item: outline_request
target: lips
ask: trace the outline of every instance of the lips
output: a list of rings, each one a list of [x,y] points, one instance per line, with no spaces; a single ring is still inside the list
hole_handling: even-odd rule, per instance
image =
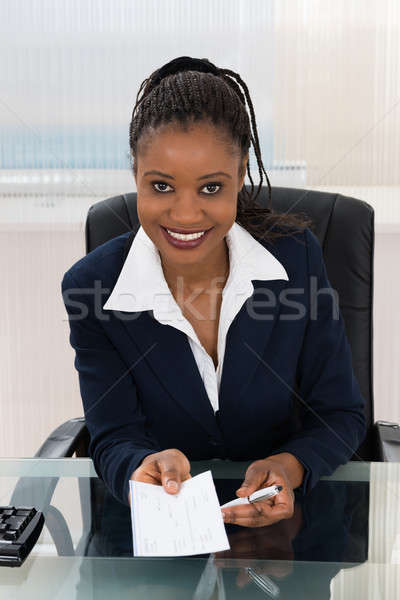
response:
[[[160,226],[164,229],[167,230],[167,229],[175,233],[180,233],[186,235],[203,232],[203,231],[207,231],[212,228],[206,228],[195,230],[188,230],[177,228]]]
[[[204,243],[213,228],[206,230],[201,230],[205,232],[201,235],[193,239],[185,240],[180,239],[172,235],[172,233],[169,233],[165,227],[161,226],[162,234],[170,245],[178,249],[184,250],[193,249],[199,246]]]

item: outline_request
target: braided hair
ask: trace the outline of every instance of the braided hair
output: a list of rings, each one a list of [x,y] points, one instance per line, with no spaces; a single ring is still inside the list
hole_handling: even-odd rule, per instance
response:
[[[244,184],[238,195],[236,221],[255,237],[272,240],[278,237],[294,234],[294,230],[301,231],[312,224],[305,214],[277,213],[271,206],[271,186],[262,162],[255,116],[248,88],[238,74],[228,69],[217,67],[207,59],[199,59],[183,56],[169,62],[155,71],[143,81],[137,94],[129,131],[130,154],[133,159],[132,169],[136,177],[137,165],[138,140],[145,134],[155,130],[161,125],[165,125],[175,122],[185,129],[189,123],[200,121],[209,121],[228,137],[239,150],[242,162],[246,156],[252,141],[257,160],[260,181],[255,194],[248,160],[247,171],[251,186],[250,193]],[[268,204],[265,208],[256,202],[262,187],[264,173],[268,186]],[[246,99],[250,113],[250,120],[246,107]],[[238,84],[243,88],[243,93]]]

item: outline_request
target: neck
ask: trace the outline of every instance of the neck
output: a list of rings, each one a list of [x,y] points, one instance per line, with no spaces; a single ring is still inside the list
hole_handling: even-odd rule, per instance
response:
[[[214,254],[211,261],[208,256],[204,263],[200,263],[185,265],[176,265],[166,262],[161,258],[162,266],[165,278],[168,285],[172,291],[182,290],[188,292],[192,292],[197,291],[201,288],[211,289],[221,286],[221,282],[225,284],[229,274],[229,252],[225,238],[224,238],[220,248]]]

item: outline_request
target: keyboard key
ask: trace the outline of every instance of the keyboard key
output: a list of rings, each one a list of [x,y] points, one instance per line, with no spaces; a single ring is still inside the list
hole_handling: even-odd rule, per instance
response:
[[[9,526],[5,523],[1,523],[0,526],[0,532],[2,532],[8,529]]]
[[[0,545],[11,544],[13,543],[12,540],[6,540],[4,537],[5,534],[0,533]]]
[[[36,510],[34,509],[18,509],[15,514],[14,516],[20,516],[25,518],[29,521],[31,520],[36,513]]]
[[[14,513],[14,509],[12,506],[11,508],[5,509],[2,514],[3,518],[5,516],[12,516]]]
[[[8,518],[8,519],[5,523],[11,527],[9,528],[19,531],[21,528],[21,532],[24,527],[25,519],[25,517],[21,517],[13,516]]]
[[[16,540],[18,536],[17,531],[13,530],[9,530],[3,534],[4,540],[12,540],[12,541]]]

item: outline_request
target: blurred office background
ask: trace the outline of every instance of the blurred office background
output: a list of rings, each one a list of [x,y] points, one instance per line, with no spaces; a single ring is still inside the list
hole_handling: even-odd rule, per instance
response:
[[[139,85],[155,68],[180,55],[203,57],[239,73],[249,87],[256,115],[264,163],[273,185],[331,190],[366,200],[376,208],[374,327],[374,377],[376,417],[400,421],[400,382],[397,369],[400,362],[400,288],[398,263],[400,259],[400,3],[396,0],[132,0],[0,0],[0,269],[2,286],[0,297],[0,403],[0,456],[31,456],[52,429],[67,419],[82,414],[77,374],[73,365],[74,353],[68,342],[69,328],[61,296],[61,280],[65,271],[84,254],[84,223],[89,205],[120,192],[135,191],[135,182],[129,170],[128,128]],[[255,183],[259,181],[254,154],[249,155]]]

